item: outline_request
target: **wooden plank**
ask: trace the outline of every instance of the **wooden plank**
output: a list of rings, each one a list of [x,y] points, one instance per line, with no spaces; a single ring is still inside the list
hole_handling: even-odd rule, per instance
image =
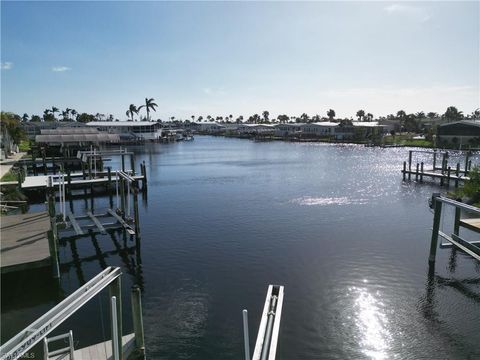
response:
[[[462,226],[471,230],[475,232],[479,232],[480,234],[480,218],[472,218],[468,219],[461,219],[460,222],[460,226]]]
[[[84,233],[80,226],[76,220],[74,216],[70,211],[67,216],[77,235],[83,235]]]
[[[104,342],[98,343],[84,348],[78,349],[74,351],[74,356],[75,360],[112,360],[111,340],[109,340]],[[127,359],[128,357],[133,351],[135,347],[135,337],[133,333],[131,334],[127,334],[122,337],[124,359]]]
[[[104,227],[94,215],[89,211],[88,210],[87,214],[97,227],[99,231],[103,234],[106,234],[106,231]]]
[[[135,233],[131,227],[117,214],[111,209],[108,209],[108,212],[128,231],[131,235],[135,234]]]
[[[1,268],[1,273],[5,273],[27,269],[48,266],[50,263],[50,254],[47,235],[47,232],[50,228],[50,219],[46,211],[38,213],[31,213],[27,214],[2,216],[0,224],[1,238],[0,262]]]

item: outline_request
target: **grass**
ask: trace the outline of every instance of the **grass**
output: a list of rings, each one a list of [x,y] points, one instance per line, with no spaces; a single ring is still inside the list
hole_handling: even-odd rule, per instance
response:
[[[1,177],[0,181],[5,181],[3,182],[10,181],[17,181],[18,179],[17,174],[13,173],[10,169],[8,172]]]
[[[433,142],[425,139],[414,139],[413,140],[412,135],[406,134],[397,134],[399,135],[391,136],[386,136],[384,137],[384,141],[385,145],[403,145],[408,146],[429,147],[434,147],[434,146]]]

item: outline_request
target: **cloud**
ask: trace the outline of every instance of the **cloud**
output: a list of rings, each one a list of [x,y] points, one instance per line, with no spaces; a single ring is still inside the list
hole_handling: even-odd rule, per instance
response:
[[[13,67],[13,63],[11,62],[2,62],[0,66],[2,70],[9,70]]]
[[[202,92],[207,95],[212,96],[225,95],[226,93],[224,89],[222,88],[214,88],[206,87],[202,89]]]
[[[52,67],[51,71],[52,70],[54,72],[63,72],[71,70],[71,68],[64,66],[58,66],[56,67]]]
[[[428,21],[431,17],[424,8],[407,4],[392,4],[385,7],[384,10],[390,15],[396,14],[408,17],[417,21],[424,22]]]

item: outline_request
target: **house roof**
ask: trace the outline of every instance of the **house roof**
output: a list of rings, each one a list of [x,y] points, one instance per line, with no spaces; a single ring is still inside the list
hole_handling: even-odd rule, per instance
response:
[[[157,122],[147,121],[93,121],[87,123],[88,126],[101,127],[122,127],[141,126],[150,126],[158,124]]]

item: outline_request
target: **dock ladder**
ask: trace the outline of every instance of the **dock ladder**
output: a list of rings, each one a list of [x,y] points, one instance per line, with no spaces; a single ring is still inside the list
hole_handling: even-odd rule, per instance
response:
[[[55,336],[50,338],[44,337],[44,360],[64,360],[62,359],[74,360],[74,352],[73,333],[71,329],[68,333]],[[49,347],[49,343],[56,342],[63,340],[65,341],[66,338],[68,341],[68,346],[56,350],[50,351]]]

